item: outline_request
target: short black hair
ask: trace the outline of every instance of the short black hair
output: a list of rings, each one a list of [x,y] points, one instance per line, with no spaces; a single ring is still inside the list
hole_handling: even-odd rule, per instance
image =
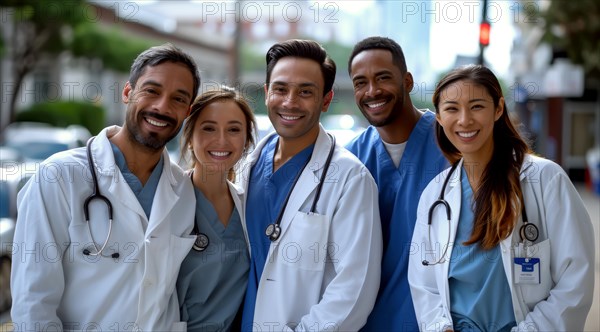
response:
[[[133,89],[134,88],[139,78],[148,66],[153,67],[165,62],[180,63],[186,66],[192,75],[193,79],[193,89],[190,104],[194,101],[198,93],[200,82],[200,77],[197,66],[192,57],[180,49],[169,43],[166,43],[162,45],[152,47],[139,54],[132,64],[128,81]]]
[[[276,64],[281,58],[288,57],[295,57],[304,58],[316,61],[320,66],[324,81],[324,86],[323,97],[333,89],[336,72],[336,64],[329,56],[324,48],[317,42],[310,40],[293,39],[274,44],[268,51],[266,55],[267,70],[266,77],[266,84],[269,85],[272,71]]]
[[[351,74],[351,66],[352,62],[356,55],[364,51],[370,50],[377,49],[387,50],[391,52],[392,56],[393,62],[400,70],[403,75],[407,73],[407,67],[404,55],[402,49],[399,44],[390,38],[377,36],[373,36],[364,39],[356,44],[353,49],[348,62],[348,73]]]

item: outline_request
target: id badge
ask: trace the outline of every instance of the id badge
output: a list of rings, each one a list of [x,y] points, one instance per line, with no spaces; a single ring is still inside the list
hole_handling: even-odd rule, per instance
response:
[[[515,284],[540,284],[540,258],[530,258],[514,257],[514,272]]]

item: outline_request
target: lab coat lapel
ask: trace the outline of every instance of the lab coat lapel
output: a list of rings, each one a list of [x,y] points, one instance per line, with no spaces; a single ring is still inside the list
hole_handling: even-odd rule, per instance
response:
[[[172,172],[172,165],[165,149],[163,152],[163,161],[164,161],[162,173],[156,190],[150,215],[147,234],[151,234],[153,230],[157,228],[167,217],[170,213],[179,198],[179,194],[172,189],[176,184]]]
[[[330,139],[324,129],[320,125],[320,130],[311,158],[300,176],[296,185],[293,190],[283,216],[281,223],[282,232],[281,237],[282,239],[294,217],[305,203],[308,209],[303,212],[308,212],[312,204],[312,200],[307,204],[307,200],[310,195],[315,189],[319,183],[321,172],[324,167],[331,145]]]
[[[462,198],[461,177],[462,159],[459,164],[452,174],[448,174],[449,170],[440,180],[442,185],[448,175],[450,178],[443,196],[450,206],[451,212],[450,227],[447,224],[438,226],[438,235],[437,239],[440,244],[440,256],[444,251],[444,246],[449,246],[444,257],[445,261],[442,265],[443,271],[442,275],[447,276],[449,268],[449,261],[451,257],[453,246],[455,240],[459,217]],[[443,220],[442,223],[447,223],[446,211],[439,205],[437,215],[439,220]],[[447,280],[444,280],[444,295],[448,304],[449,302],[449,290]],[[448,231],[450,231],[449,237],[448,235]]]
[[[119,130],[119,126],[113,126],[103,130],[96,138],[92,144],[91,150],[94,164],[97,174],[100,191],[104,188],[108,188],[107,192],[101,192],[108,196],[113,206],[113,210],[115,214],[124,209],[131,210],[137,214],[145,218],[145,214],[133,192],[123,177],[121,172],[116,163],[109,139],[115,132]],[[139,229],[143,232],[142,225],[138,225]]]

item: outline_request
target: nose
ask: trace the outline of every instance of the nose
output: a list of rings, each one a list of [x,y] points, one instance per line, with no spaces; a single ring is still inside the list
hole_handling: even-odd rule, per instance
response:
[[[459,111],[459,124],[464,126],[469,125],[472,121],[472,119],[471,112],[465,109],[463,109]]]
[[[381,93],[381,91],[378,86],[377,82],[370,82],[367,89],[366,94],[367,96],[372,97],[377,95]]]
[[[297,102],[298,94],[297,92],[292,89],[290,89],[290,91],[284,96],[282,104],[283,108],[287,109],[291,109],[295,107]]]
[[[160,97],[155,99],[153,106],[155,110],[163,114],[170,114],[171,112],[170,104],[170,100],[168,96],[166,95],[161,95]]]

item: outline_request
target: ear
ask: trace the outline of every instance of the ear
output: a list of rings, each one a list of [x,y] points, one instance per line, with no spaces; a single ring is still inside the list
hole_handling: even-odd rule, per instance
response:
[[[264,88],[265,100],[265,106],[267,106],[268,96],[268,85],[266,84],[264,84]]]
[[[132,89],[130,82],[128,80],[125,85],[122,92],[122,101],[127,104],[130,100],[130,96]]]
[[[504,106],[505,102],[504,97],[500,97],[498,106],[496,108],[494,118],[495,120],[493,121],[496,121],[501,117],[504,112]]]
[[[187,118],[191,113],[192,107],[192,105],[190,105],[188,109],[187,113],[185,117]]]
[[[328,108],[331,103],[333,99],[334,94],[333,90],[331,90],[325,95],[323,99],[323,103],[321,112],[327,112]]]
[[[407,72],[404,76],[404,80],[405,90],[407,94],[411,92],[413,90],[414,86],[414,80],[411,73],[409,72]]]
[[[440,113],[436,112],[435,115],[436,120],[441,127],[442,125],[441,120]]]

